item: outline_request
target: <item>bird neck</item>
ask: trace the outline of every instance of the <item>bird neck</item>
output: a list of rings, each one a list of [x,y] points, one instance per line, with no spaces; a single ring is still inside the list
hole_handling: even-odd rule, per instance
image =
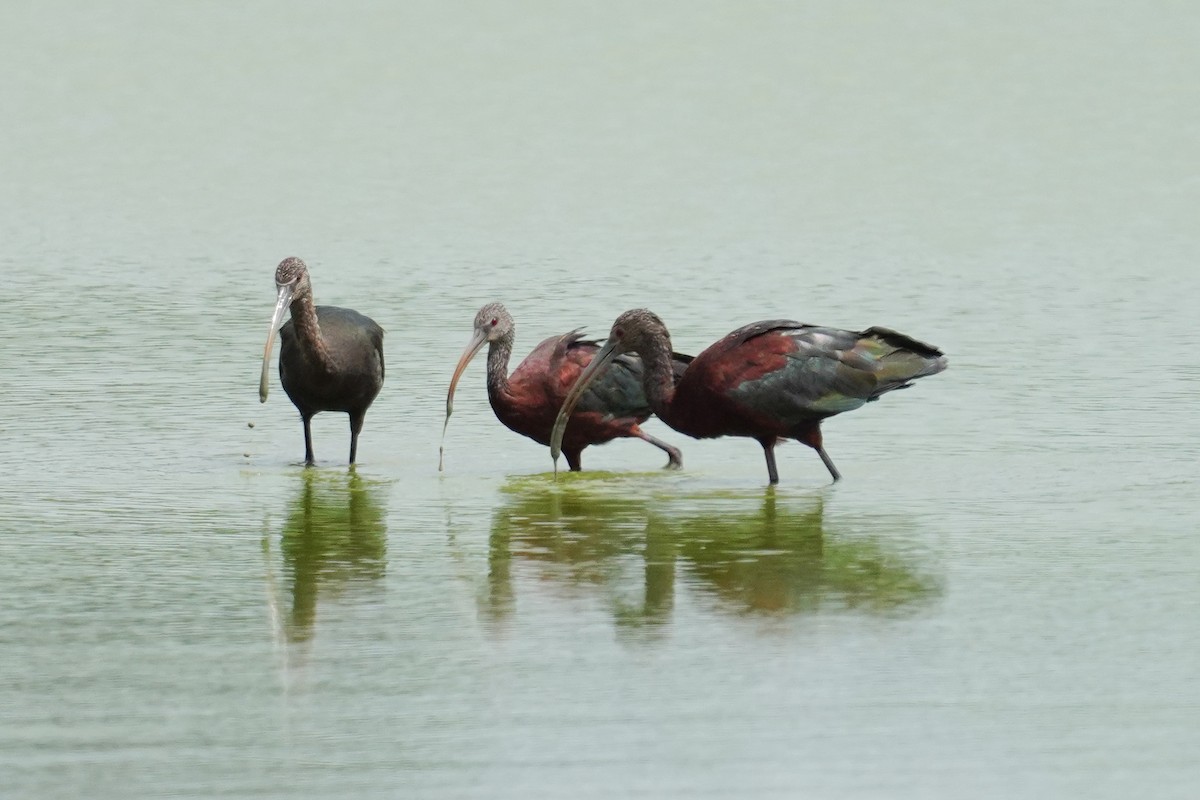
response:
[[[327,372],[334,372],[334,360],[322,336],[315,307],[311,297],[307,296],[292,301],[290,311],[297,340],[308,358]]]
[[[675,383],[671,344],[668,338],[655,338],[651,343],[640,348],[639,354],[643,363],[643,386],[649,406],[658,416],[668,413],[675,394]]]
[[[498,398],[507,394],[509,386],[508,366],[513,346],[513,335],[507,335],[489,345],[487,364],[487,385],[489,398],[494,405]]]

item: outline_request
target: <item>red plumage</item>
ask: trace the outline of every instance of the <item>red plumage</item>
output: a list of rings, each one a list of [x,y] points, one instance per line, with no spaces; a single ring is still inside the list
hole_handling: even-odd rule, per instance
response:
[[[594,358],[600,346],[575,331],[543,340],[510,375],[507,370],[515,335],[515,324],[504,306],[494,302],[483,307],[476,316],[473,337],[461,357],[450,385],[447,401],[447,423],[450,416],[455,386],[467,364],[485,343],[489,344],[487,384],[489,401],[498,419],[509,429],[548,446],[553,425],[567,393]],[[572,415],[572,431],[560,444],[572,471],[581,469],[581,451],[587,447],[621,438],[641,438],[669,455],[669,468],[682,465],[679,450],[645,433],[639,426],[652,414],[641,385],[641,360],[627,356],[586,394]],[[680,372],[687,362],[680,357]]]
[[[655,413],[672,428],[695,438],[738,436],[756,439],[763,447],[771,483],[778,483],[773,447],[784,437],[801,441],[817,451],[836,482],[841,476],[823,448],[820,424],[825,418],[857,408],[889,391],[908,386],[912,380],[944,370],[947,359],[936,348],[882,327],[859,332],[809,325],[789,320],[766,320],[738,328],[697,355],[682,375],[675,378],[665,362],[671,350],[670,335],[659,317],[643,308],[622,314],[614,324],[608,340],[569,394],[556,422],[556,432],[569,427],[565,419],[590,380],[602,370],[605,361],[633,351],[643,357],[646,396]]]

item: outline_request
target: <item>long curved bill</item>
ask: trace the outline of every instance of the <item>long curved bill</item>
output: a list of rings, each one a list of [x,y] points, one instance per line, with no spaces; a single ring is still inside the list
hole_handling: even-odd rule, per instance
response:
[[[261,402],[265,403],[268,397],[269,384],[268,377],[269,363],[275,337],[278,330],[282,323],[283,317],[290,304],[293,293],[293,286],[289,284],[277,284],[278,296],[271,322],[266,343],[264,350],[259,392]]]
[[[444,442],[449,420],[453,410],[453,401],[458,381],[470,362],[486,342],[486,334],[480,330],[476,330],[467,346],[461,355],[452,377],[447,394],[446,407],[446,414],[442,434],[442,440],[439,446],[439,463],[438,468],[439,472],[443,470]]]
[[[589,384],[603,373],[618,354],[616,345],[610,338],[600,349],[577,379],[566,396],[555,421],[550,440],[551,455],[554,463],[554,470],[556,476],[558,459],[561,452],[561,444],[570,415]]]

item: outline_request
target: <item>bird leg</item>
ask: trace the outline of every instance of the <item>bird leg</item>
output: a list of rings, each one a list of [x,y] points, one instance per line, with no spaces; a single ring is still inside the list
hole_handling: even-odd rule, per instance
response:
[[[680,450],[636,428],[635,435],[653,445],[664,451],[668,454],[669,460],[664,468],[677,470],[682,468],[682,455]]]
[[[563,449],[563,453],[568,463],[569,471],[576,472],[581,471],[581,458],[582,448],[578,449],[572,450]]]
[[[313,466],[315,462],[313,452],[311,430],[311,415],[302,415],[304,431],[305,445],[306,452],[305,457],[305,466]]]
[[[841,475],[826,452],[823,447],[819,445],[816,448],[817,452],[832,476],[833,482],[837,482],[841,479]]]
[[[832,476],[833,482],[837,482],[841,479],[841,475],[826,452],[823,447],[823,436],[818,422],[798,437],[796,438],[815,449]]]
[[[774,448],[778,440],[774,437],[770,437],[765,439],[760,439],[759,441],[763,448],[767,464],[770,484],[778,484],[779,480],[774,453]]]
[[[824,449],[822,433],[818,421],[792,435],[799,441],[816,450],[832,477],[834,483],[841,479],[841,475]]]
[[[354,465],[356,460],[356,456],[358,437],[363,427],[365,419],[365,412],[357,413],[350,413],[351,440],[349,462],[350,465]]]

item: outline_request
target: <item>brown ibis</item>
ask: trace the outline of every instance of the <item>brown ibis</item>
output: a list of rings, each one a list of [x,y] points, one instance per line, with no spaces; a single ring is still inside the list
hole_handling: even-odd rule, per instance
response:
[[[275,275],[277,300],[264,351],[260,387],[260,402],[266,402],[268,395],[268,366],[277,329],[281,342],[279,373],[283,389],[300,413],[303,423],[305,443],[305,465],[314,465],[311,430],[311,417],[322,411],[346,412],[349,416],[351,435],[349,463],[355,464],[358,440],[367,410],[382,388],[385,370],[382,343],[384,332],[373,320],[354,310],[330,306],[315,306],[308,270],[301,258],[288,257],[278,265]],[[290,309],[291,319],[280,328],[285,311]]]

